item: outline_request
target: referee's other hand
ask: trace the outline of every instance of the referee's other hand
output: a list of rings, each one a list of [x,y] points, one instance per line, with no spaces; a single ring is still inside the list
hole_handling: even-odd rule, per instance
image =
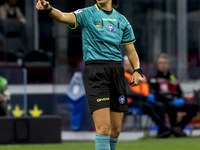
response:
[[[39,10],[47,10],[51,8],[51,7],[48,1],[42,0],[38,0],[37,5],[36,3],[36,8]]]
[[[135,83],[131,86],[136,86],[141,84],[142,80],[142,78],[141,74],[137,73],[139,72],[134,72],[133,76],[132,74],[132,78],[131,82],[133,82]]]

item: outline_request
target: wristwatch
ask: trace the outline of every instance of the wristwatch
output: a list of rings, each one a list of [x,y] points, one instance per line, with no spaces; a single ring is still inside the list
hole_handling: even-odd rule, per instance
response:
[[[48,14],[50,14],[53,9],[53,7],[51,5],[50,8],[47,10],[44,11]]]
[[[142,69],[138,68],[139,69],[135,69],[133,72],[133,75],[136,71],[137,72],[143,77],[143,73]]]
[[[135,69],[133,72],[133,75],[136,71],[137,72],[141,75],[142,78],[143,76],[142,72],[143,73],[142,69],[138,68],[139,69]],[[135,81],[134,83],[134,81],[128,84],[134,86]]]

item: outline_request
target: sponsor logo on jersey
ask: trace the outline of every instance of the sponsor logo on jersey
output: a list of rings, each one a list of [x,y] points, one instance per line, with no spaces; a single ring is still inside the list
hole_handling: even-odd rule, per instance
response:
[[[123,95],[119,97],[119,100],[120,104],[124,104],[125,102],[125,96]]]
[[[107,18],[103,18],[104,21],[116,21],[116,19]]]
[[[73,12],[76,14],[81,13],[83,11],[80,9]]]
[[[114,26],[112,24],[108,24],[107,28],[109,32],[113,32],[114,30]]]
[[[97,102],[109,101],[110,100],[109,96],[108,98],[101,98],[97,99]]]

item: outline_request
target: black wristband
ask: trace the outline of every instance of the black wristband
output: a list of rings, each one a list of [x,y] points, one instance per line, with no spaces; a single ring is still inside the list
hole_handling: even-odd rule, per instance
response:
[[[50,14],[53,9],[52,5],[50,8],[51,9],[45,10],[45,13]]]
[[[138,68],[139,69],[135,69],[133,72],[133,73],[138,72],[143,78],[143,73],[142,69]]]

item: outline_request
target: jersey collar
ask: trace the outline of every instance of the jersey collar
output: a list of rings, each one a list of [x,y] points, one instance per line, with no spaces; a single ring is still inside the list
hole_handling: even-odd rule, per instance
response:
[[[101,9],[98,4],[95,4],[95,6],[99,12],[100,8],[101,10],[108,15],[112,14],[113,11],[114,13],[114,8],[112,11],[108,11]]]

